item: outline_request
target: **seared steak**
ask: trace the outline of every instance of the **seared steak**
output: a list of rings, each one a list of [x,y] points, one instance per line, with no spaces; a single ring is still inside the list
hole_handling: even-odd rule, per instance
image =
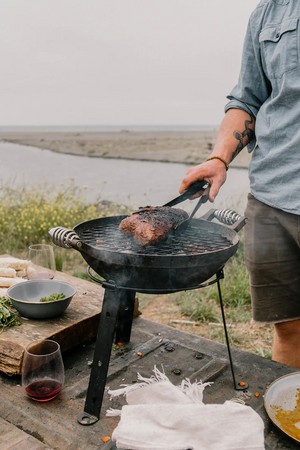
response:
[[[188,214],[182,209],[170,207],[151,207],[149,206],[136,211],[121,221],[118,227],[121,231],[130,235],[140,244],[144,246],[154,244],[166,239],[171,231],[184,220],[188,218]]]

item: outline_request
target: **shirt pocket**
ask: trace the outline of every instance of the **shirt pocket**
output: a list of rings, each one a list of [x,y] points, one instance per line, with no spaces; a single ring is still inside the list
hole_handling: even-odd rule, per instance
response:
[[[262,30],[259,36],[259,40],[261,48],[262,58],[266,73],[269,78],[281,78],[283,74],[294,69],[298,66],[298,18],[293,18],[286,20],[279,24],[272,24]]]

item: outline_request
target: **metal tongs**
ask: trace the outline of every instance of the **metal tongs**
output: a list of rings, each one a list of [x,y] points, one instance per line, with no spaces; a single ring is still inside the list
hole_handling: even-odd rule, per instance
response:
[[[178,204],[188,199],[197,193],[201,192],[201,196],[198,201],[190,216],[179,224],[177,226],[174,230],[175,234],[186,230],[195,214],[203,203],[205,203],[208,199],[208,193],[210,185],[207,181],[203,180],[199,180],[194,183],[182,194],[162,206],[173,206]]]

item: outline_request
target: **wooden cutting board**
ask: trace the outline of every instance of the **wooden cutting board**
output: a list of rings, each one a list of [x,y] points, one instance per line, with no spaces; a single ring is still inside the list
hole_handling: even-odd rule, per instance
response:
[[[20,375],[23,355],[25,347],[33,341],[45,339],[53,339],[60,343],[62,351],[70,349],[96,336],[100,315],[104,293],[104,289],[98,284],[77,278],[71,276],[60,272],[56,272],[55,278],[59,280],[67,282],[74,286],[77,290],[69,306],[62,316],[49,320],[32,320],[21,317],[21,325],[12,327],[4,331],[0,332],[0,371],[8,375]]]

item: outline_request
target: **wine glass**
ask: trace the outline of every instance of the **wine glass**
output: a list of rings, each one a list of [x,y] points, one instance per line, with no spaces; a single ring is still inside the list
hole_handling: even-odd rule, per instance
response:
[[[28,258],[30,262],[27,269],[27,273],[28,279],[53,279],[55,274],[56,269],[54,253],[52,246],[47,244],[37,244],[33,245],[30,245],[28,251]]]
[[[64,367],[59,343],[52,340],[45,340],[30,344],[25,348],[22,366],[22,386],[24,386],[26,393],[31,399],[40,402],[46,402],[51,400],[59,394],[64,384]]]

